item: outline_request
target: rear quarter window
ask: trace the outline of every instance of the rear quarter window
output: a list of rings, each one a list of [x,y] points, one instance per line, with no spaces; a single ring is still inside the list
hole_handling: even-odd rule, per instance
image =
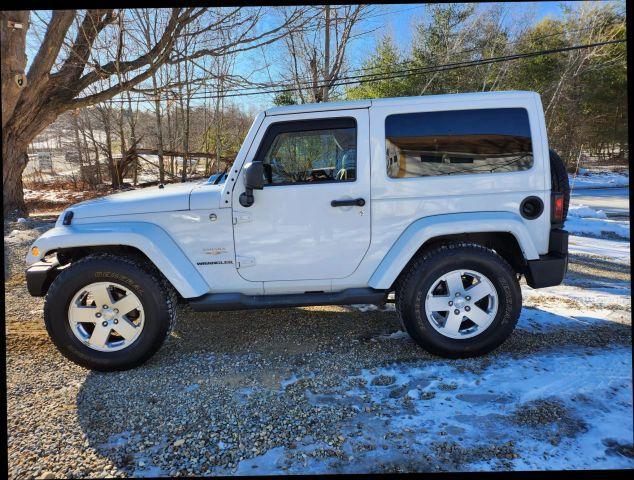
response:
[[[533,164],[533,155],[528,112],[523,108],[502,108],[500,109],[479,109],[398,114],[387,116],[385,126],[387,174],[393,178],[403,178],[462,174],[514,172],[530,169]]]

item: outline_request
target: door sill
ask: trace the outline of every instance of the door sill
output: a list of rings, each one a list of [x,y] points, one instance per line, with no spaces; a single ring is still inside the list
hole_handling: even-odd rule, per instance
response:
[[[384,302],[388,291],[369,288],[352,288],[337,292],[317,292],[297,294],[253,295],[246,295],[239,293],[210,293],[188,301],[193,311],[218,311],[275,308],[283,308],[303,306],[336,305],[363,304],[379,304]]]

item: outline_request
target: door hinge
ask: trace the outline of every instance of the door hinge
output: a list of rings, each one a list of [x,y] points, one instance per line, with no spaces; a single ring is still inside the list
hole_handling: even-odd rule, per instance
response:
[[[252,218],[250,213],[237,211],[233,213],[233,225],[235,225],[241,223],[246,223],[252,221]]]
[[[244,268],[255,265],[255,260],[253,257],[237,256],[236,257],[236,268]]]

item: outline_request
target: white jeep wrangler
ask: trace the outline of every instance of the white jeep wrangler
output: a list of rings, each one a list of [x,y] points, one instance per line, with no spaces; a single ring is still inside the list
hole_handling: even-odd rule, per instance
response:
[[[567,268],[567,232],[562,229],[569,201],[568,177],[560,158],[548,148],[541,98],[533,92],[500,92],[416,97],[278,107],[258,115],[225,179],[146,188],[79,203],[62,212],[55,227],[36,240],[27,257],[27,284],[32,296],[46,296],[44,314],[47,331],[61,352],[76,363],[95,370],[127,369],[141,364],[160,348],[175,322],[177,302],[186,302],[196,311],[365,303],[382,304],[393,291],[401,324],[424,349],[452,358],[485,354],[500,345],[512,332],[521,310],[520,276],[534,289],[561,283]]]

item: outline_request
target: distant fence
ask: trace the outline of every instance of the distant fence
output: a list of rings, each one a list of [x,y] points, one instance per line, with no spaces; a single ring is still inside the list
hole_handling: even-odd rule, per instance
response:
[[[35,187],[47,185],[58,185],[67,188],[82,189],[112,184],[109,158],[100,158],[97,163],[94,159],[82,162],[75,152],[58,152],[54,155],[49,152],[37,152],[29,155],[29,161],[23,175],[23,180],[26,186]],[[114,155],[112,159],[115,170],[120,169],[124,171],[122,184],[135,184],[140,186],[157,184],[159,180],[158,151],[151,149],[137,149],[129,152],[125,160],[121,155]],[[216,162],[214,154],[202,152],[192,152],[186,163],[187,167],[186,178],[190,180],[205,178],[212,174],[222,170],[233,163],[234,157],[221,156],[220,162]],[[165,150],[163,154],[164,158],[164,183],[181,182],[184,161],[181,152]],[[137,162],[136,169],[133,162]]]

